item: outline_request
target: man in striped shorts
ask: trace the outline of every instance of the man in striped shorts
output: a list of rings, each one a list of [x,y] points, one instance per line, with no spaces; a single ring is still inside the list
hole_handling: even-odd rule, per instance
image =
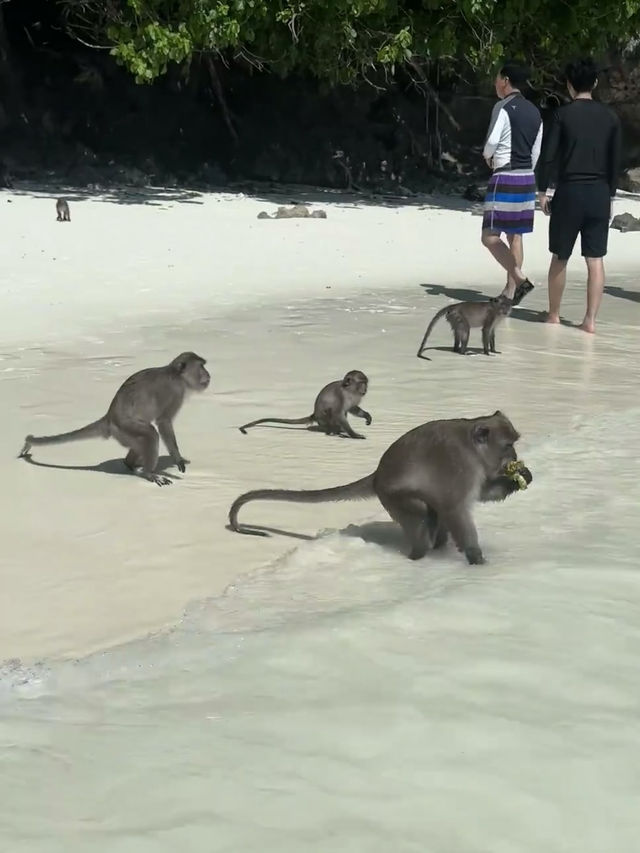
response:
[[[500,100],[493,109],[483,153],[486,161],[493,171],[485,198],[482,228],[482,242],[507,272],[507,284],[503,291],[517,305],[533,288],[533,284],[522,274],[523,254],[522,235],[533,231],[536,196],[536,182],[534,172],[540,153],[543,129],[541,116],[537,107],[523,96],[519,88],[527,83],[528,70],[514,62],[506,62],[496,76],[495,89]],[[502,239],[503,232],[507,238],[507,244]]]

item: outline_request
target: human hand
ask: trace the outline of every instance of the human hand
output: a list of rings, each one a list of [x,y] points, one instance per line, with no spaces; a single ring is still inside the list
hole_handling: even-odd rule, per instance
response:
[[[538,199],[540,207],[545,216],[550,216],[550,200],[546,193],[538,193]]]

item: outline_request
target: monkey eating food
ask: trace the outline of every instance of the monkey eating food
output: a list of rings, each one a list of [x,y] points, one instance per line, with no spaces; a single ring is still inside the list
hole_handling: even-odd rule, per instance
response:
[[[29,457],[32,446],[54,445],[92,438],[113,438],[130,451],[123,462],[135,474],[160,486],[171,484],[171,480],[155,472],[159,456],[159,437],[161,437],[179,471],[183,474],[188,463],[179,450],[172,422],[181,408],[187,392],[205,390],[209,385],[211,376],[205,367],[206,360],[192,352],[184,352],[166,366],[144,369],[130,376],[117,391],[106,414],[98,420],[82,428],[70,432],[52,436],[39,437],[27,435],[20,457]]]
[[[359,370],[352,370],[347,373],[342,380],[333,381],[322,388],[315,401],[313,413],[308,416],[296,419],[262,418],[238,427],[244,435],[247,429],[263,423],[272,423],[292,425],[311,425],[315,423],[328,435],[339,435],[343,433],[354,439],[365,439],[363,435],[356,433],[349,424],[347,414],[363,418],[368,426],[372,423],[371,414],[360,408],[359,403],[368,391],[368,377]]]
[[[471,328],[481,328],[484,354],[496,353],[495,340],[495,332],[497,325],[509,315],[513,306],[513,301],[501,294],[493,301],[471,302],[461,302],[446,306],[436,313],[429,324],[425,333],[416,356],[421,357],[428,338],[435,325],[442,317],[446,318],[454,334],[454,342],[453,351],[462,354],[466,353]]]
[[[376,496],[393,520],[401,526],[410,544],[409,559],[420,559],[430,550],[444,547],[450,534],[459,551],[464,553],[469,564],[485,563],[472,514],[473,502],[500,501],[531,483],[532,474],[518,459],[514,444],[521,438],[510,420],[499,410],[494,415],[427,422],[402,436],[385,451],[374,473],[347,485],[317,490],[264,489],[247,492],[236,499],[229,512],[230,527],[236,532],[265,536],[265,532],[239,525],[238,512],[243,505],[254,500],[269,500],[314,503],[363,499]]]

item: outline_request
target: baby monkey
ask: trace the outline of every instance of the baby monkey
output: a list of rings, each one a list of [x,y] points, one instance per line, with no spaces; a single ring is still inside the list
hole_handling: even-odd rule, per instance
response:
[[[59,198],[56,203],[57,221],[70,222],[70,215],[69,204],[65,199]]]
[[[98,420],[82,428],[66,433],[43,437],[27,436],[20,457],[28,457],[32,446],[61,444],[83,439],[112,437],[130,451],[123,462],[133,473],[160,486],[171,484],[172,480],[155,473],[159,455],[159,437],[161,437],[178,469],[183,473],[189,461],[181,456],[172,424],[183,403],[188,391],[204,391],[210,383],[210,375],[204,366],[206,360],[192,352],[184,352],[166,366],[144,369],[130,376],[117,391],[106,414]]]
[[[368,391],[368,377],[359,370],[352,370],[347,373],[342,380],[333,381],[322,388],[315,401],[313,413],[306,417],[296,419],[262,418],[243,425],[239,429],[244,435],[249,428],[264,423],[273,423],[293,425],[310,425],[315,423],[328,435],[339,435],[343,433],[353,439],[363,439],[366,437],[355,432],[347,421],[347,413],[363,418],[368,426],[372,423],[371,415],[360,407],[359,403]]]
[[[471,328],[481,328],[484,354],[496,353],[495,340],[495,329],[510,313],[513,306],[513,301],[502,294],[493,301],[471,302],[461,302],[446,306],[436,313],[429,324],[417,353],[418,358],[422,356],[428,337],[436,324],[442,317],[446,318],[454,334],[454,342],[453,351],[462,354],[466,353]]]

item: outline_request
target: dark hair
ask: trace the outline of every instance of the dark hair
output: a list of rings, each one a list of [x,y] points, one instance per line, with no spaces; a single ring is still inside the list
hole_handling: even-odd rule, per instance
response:
[[[526,84],[530,75],[530,69],[526,66],[513,60],[509,60],[504,62],[498,73],[504,78],[508,78],[511,83],[514,87],[518,88]]]
[[[566,79],[577,93],[581,93],[590,92],[596,85],[598,78],[598,67],[592,58],[587,57],[571,61],[565,68],[565,75]]]

